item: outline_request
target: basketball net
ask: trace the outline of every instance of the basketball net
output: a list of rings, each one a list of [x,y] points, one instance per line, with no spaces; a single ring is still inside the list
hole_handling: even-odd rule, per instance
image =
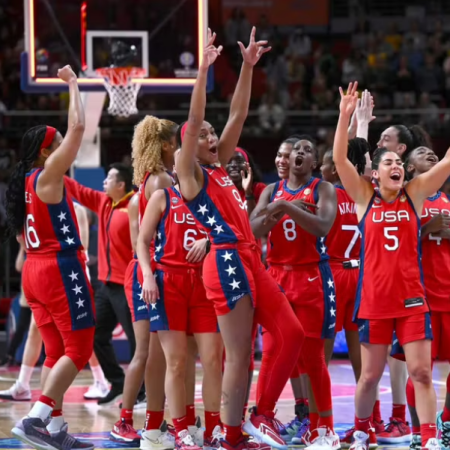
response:
[[[109,102],[108,113],[114,116],[125,117],[138,113],[137,105],[137,97],[141,86],[140,83],[133,83],[132,78],[143,78],[145,75],[145,70],[141,68],[131,67],[115,67],[113,68],[101,68],[96,70],[96,73],[104,79],[105,88],[109,96]]]

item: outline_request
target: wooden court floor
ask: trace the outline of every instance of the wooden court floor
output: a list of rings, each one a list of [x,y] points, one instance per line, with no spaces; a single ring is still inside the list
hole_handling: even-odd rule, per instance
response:
[[[93,401],[88,402],[83,399],[83,394],[92,382],[90,371],[84,370],[78,376],[66,396],[64,406],[64,416],[69,425],[69,431],[75,434],[80,433],[85,437],[94,440],[97,448],[118,448],[122,447],[108,441],[107,434],[119,417],[120,411],[118,405],[104,407],[100,407]],[[340,432],[349,427],[354,417],[354,399],[355,385],[352,371],[348,361],[333,361],[330,367],[330,371],[332,382],[334,415],[337,431]],[[11,438],[10,430],[18,419],[26,415],[30,408],[31,402],[12,403],[0,400],[0,449],[22,448],[19,443]],[[446,380],[449,368],[447,363],[437,363],[433,371],[433,380],[438,399],[438,407],[442,409],[446,388]],[[293,400],[291,388],[289,383],[285,388],[277,406],[277,416],[283,423],[293,419]],[[391,410],[391,390],[387,367],[380,385],[380,395],[383,419],[388,421]],[[0,390],[8,388],[16,379],[18,375],[18,369],[13,369],[8,371],[0,371]],[[197,413],[203,419],[203,410],[201,400],[201,380],[202,372],[198,365],[197,375],[196,396]],[[40,369],[36,369],[32,380],[33,400],[37,399],[40,393],[39,386]],[[135,427],[139,429],[143,426],[145,418],[145,409],[135,411]],[[253,381],[250,404],[254,403],[258,370],[257,364]]]

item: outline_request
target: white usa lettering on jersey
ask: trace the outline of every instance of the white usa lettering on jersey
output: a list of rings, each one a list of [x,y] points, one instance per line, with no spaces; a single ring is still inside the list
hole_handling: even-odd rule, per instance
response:
[[[189,225],[196,225],[196,223],[192,215],[189,213],[180,212],[178,211],[179,212],[174,212],[174,222],[178,224],[183,224],[185,223]]]
[[[450,211],[445,209],[433,208],[425,208],[424,207],[423,212],[421,217],[424,218],[429,217],[433,217],[440,214],[449,215],[450,217]]]
[[[406,221],[410,221],[410,217],[409,212],[404,210],[396,211],[383,211],[377,210],[373,212],[372,219],[374,223],[382,223],[380,222],[392,223]]]

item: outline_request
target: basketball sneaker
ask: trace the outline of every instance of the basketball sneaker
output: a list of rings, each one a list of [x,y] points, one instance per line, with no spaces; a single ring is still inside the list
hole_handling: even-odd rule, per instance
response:
[[[384,432],[386,427],[383,420],[380,421],[374,420],[370,422],[374,430],[374,432],[377,436],[378,435]]]
[[[339,439],[338,435],[328,428],[324,427],[320,427],[316,430],[318,434],[314,441],[306,448],[312,450],[338,450],[341,448]]]
[[[353,436],[355,432],[355,427],[353,427],[348,430],[347,430],[342,438],[340,438],[341,448],[350,448],[354,441]],[[377,437],[373,428],[370,428],[368,433],[369,439],[369,449],[374,449],[378,447]]]
[[[0,391],[0,399],[8,400],[13,401],[31,401],[31,391],[29,387],[24,386],[17,380],[12,387],[6,390]]]
[[[216,425],[212,433],[212,436],[208,437],[207,436],[204,440],[203,446],[203,450],[218,450],[220,447],[220,441],[225,438],[223,437],[225,436],[222,429],[220,425]]]
[[[369,435],[362,431],[358,430],[359,431],[354,431],[353,436],[353,441],[350,447],[350,450],[368,450],[369,448]]]
[[[192,436],[188,430],[184,430],[180,432],[179,432],[177,437],[175,439],[175,448],[178,450],[201,450],[200,446],[196,445]]]
[[[280,435],[284,442],[287,444],[291,443],[292,439],[297,433],[298,429],[301,427],[302,423],[299,419],[298,416],[294,416],[296,417],[290,422],[286,424],[281,426],[279,430]]]
[[[300,445],[308,445],[310,444],[309,439],[311,434],[309,433],[310,422],[306,417],[301,423],[300,427],[297,431],[296,435],[292,438],[291,443],[293,445],[299,446]]]
[[[243,429],[248,435],[253,436],[261,443],[283,450],[285,450],[287,447],[284,441],[280,436],[279,429],[282,424],[275,418],[275,414],[271,411],[267,411],[265,415],[258,415],[257,412],[256,407],[252,408],[250,418],[244,423]]]
[[[105,406],[109,406],[115,403],[122,397],[123,391],[123,386],[111,386],[111,388],[105,397],[102,398],[97,401],[98,405]]]
[[[110,440],[117,442],[130,444],[134,444],[138,445],[141,441],[141,437],[133,427],[132,425],[128,423],[122,418],[114,424],[113,428],[110,434]]]
[[[428,441],[424,448],[424,449],[433,450],[441,450],[441,446],[439,444],[438,439],[434,438],[432,438],[428,440]]]
[[[408,423],[398,418],[391,417],[383,432],[377,434],[377,440],[379,444],[389,444],[410,443],[412,437],[412,433]]]
[[[437,424],[437,437],[440,445],[443,450],[450,450],[450,422],[443,422],[442,420],[442,416],[443,412],[442,411],[437,414],[436,426]]]
[[[84,399],[89,400],[99,400],[107,396],[109,392],[109,386],[104,383],[98,382],[100,381],[95,381],[84,394]]]
[[[175,437],[174,433],[171,433],[167,424],[165,420],[159,429],[151,430],[142,430],[141,436],[140,447],[141,450],[170,450],[174,449],[175,445]]]
[[[188,430],[193,439],[195,444],[199,447],[203,447],[204,443],[204,432],[202,428],[200,416],[197,416],[195,425],[188,426]]]
[[[421,435],[417,434],[413,434],[409,449],[412,450],[421,450],[422,446],[422,444]]]
[[[254,441],[243,435],[234,447],[224,439],[221,440],[219,450],[270,450],[270,447],[265,445],[261,446],[258,442]]]

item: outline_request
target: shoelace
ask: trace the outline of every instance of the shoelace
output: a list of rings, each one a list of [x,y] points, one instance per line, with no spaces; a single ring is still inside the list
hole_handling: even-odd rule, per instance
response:
[[[353,434],[355,431],[355,427],[353,426],[352,428],[348,429],[345,433],[343,440],[349,439],[348,438],[353,436]]]
[[[280,431],[283,430],[285,431],[290,428],[293,428],[294,424],[299,420],[296,418],[290,421],[290,422],[286,424],[281,426]]]
[[[123,421],[120,425],[119,428],[121,433],[122,432],[127,433],[136,432],[132,425]]]
[[[279,433],[279,430],[282,425],[283,427],[283,425],[279,420],[274,417],[270,417],[266,416],[266,418],[269,423],[275,431]]]
[[[445,425],[443,422],[442,427],[442,433],[441,440],[444,447],[448,448],[450,445],[450,427]]]
[[[400,429],[401,422],[400,422],[396,419],[391,417],[389,420],[389,422],[386,426],[385,428],[385,432],[390,433],[394,430],[395,426],[396,427]]]

